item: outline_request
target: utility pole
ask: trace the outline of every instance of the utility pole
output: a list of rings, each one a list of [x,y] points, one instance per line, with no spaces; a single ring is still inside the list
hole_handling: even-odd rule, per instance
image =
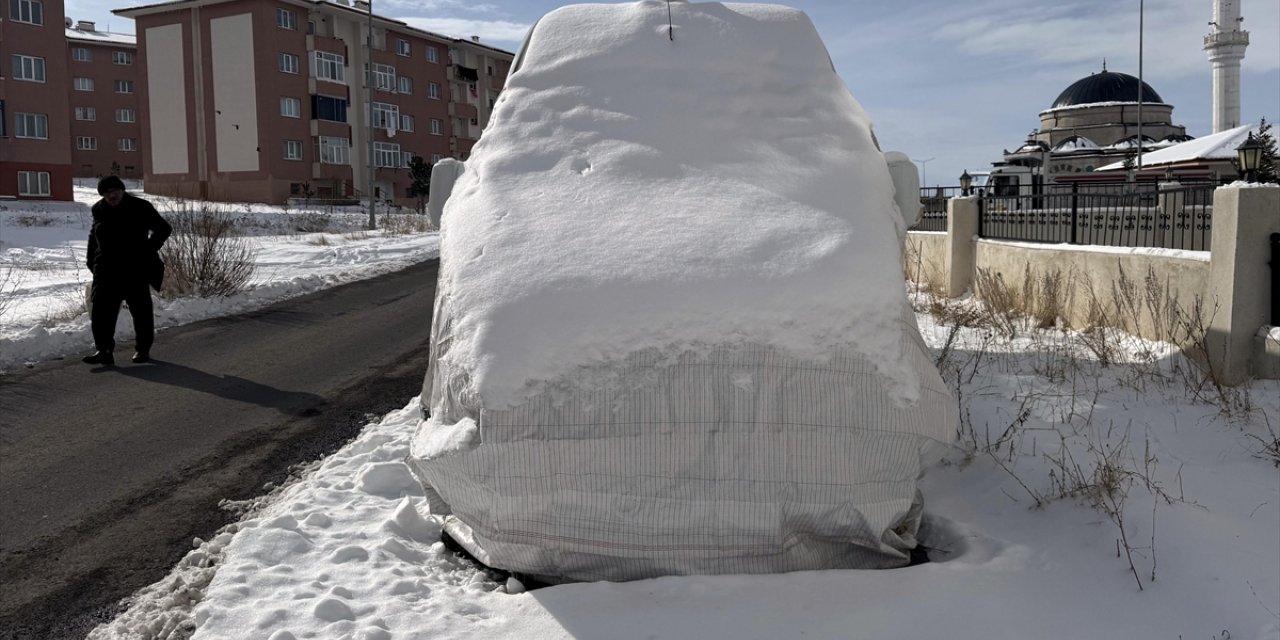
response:
[[[373,45],[373,19],[372,0],[368,0],[368,26],[366,48],[366,93],[367,103],[368,173],[367,184],[368,210],[368,230],[376,229],[374,173],[375,169],[373,121],[374,116],[373,101]]]
[[[1145,0],[1140,0],[1139,48],[1138,65],[1139,76],[1138,97],[1137,151],[1135,184],[1137,180],[1136,175],[1140,175],[1142,168],[1143,142],[1142,134],[1144,89],[1143,70],[1143,62],[1144,12]]]

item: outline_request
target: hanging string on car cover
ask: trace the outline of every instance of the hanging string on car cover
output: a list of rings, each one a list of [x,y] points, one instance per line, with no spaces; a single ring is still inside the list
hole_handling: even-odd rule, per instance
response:
[[[670,0],[667,0],[668,17],[669,25],[669,30],[668,28],[669,36],[669,40],[674,41],[671,10],[671,5]]]

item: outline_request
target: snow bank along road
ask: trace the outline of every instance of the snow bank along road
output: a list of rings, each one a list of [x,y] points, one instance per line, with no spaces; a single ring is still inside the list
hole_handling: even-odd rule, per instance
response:
[[[208,536],[234,516],[218,506],[222,499],[245,499],[260,493],[264,483],[281,481],[290,465],[328,454],[356,435],[368,415],[395,410],[419,391],[426,362],[438,261],[433,260],[402,271],[300,297],[252,313],[203,322],[158,333],[151,365],[130,364],[131,343],[118,345],[116,368],[92,368],[73,356],[0,377],[0,619],[0,639],[81,637],[97,622],[109,618],[117,600],[163,576],[190,547],[193,536]]]

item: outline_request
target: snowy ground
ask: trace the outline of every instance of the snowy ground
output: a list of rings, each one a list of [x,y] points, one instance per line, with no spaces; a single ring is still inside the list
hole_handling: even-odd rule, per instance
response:
[[[1215,640],[1280,639],[1280,474],[1263,445],[1275,442],[1280,406],[1280,382],[1258,382],[1220,398],[1166,345],[1131,342],[1129,363],[1104,368],[1082,353],[1070,334],[1051,330],[1003,341],[977,328],[963,331],[943,367],[957,388],[965,417],[960,447],[932,467],[924,482],[928,528],[923,537],[935,562],[900,570],[811,572],[761,576],[674,577],[620,584],[573,584],[514,594],[443,549],[419,491],[402,462],[420,415],[416,399],[367,428],[354,442],[250,506],[246,518],[196,547],[169,577],[136,595],[129,613],[95,631],[91,638],[167,638],[295,640],[305,638],[727,638],[1141,638]],[[935,351],[945,342],[949,329],[922,314],[923,333]]]
[[[675,577],[621,584],[574,584],[512,594],[442,548],[416,485],[402,463],[419,416],[417,398],[372,425],[341,451],[308,467],[294,482],[249,504],[228,504],[245,517],[194,548],[167,578],[135,594],[129,612],[92,633],[93,638],[198,638],[202,639],[615,638],[1126,638],[1205,640],[1280,639],[1280,472],[1264,450],[1280,430],[1280,382],[1259,382],[1221,395],[1168,346],[1122,339],[1126,362],[1103,368],[1071,333],[1023,331],[1014,340],[977,328],[960,330],[941,367],[958,396],[964,418],[958,448],[932,466],[924,481],[931,563],[901,570],[809,572],[766,576]],[[82,205],[18,210],[10,203],[0,214],[0,277],[3,281],[0,364],[45,358],[88,349],[87,318],[70,312],[88,278],[82,264],[88,210]],[[254,237],[264,266],[250,291],[229,300],[158,304],[162,327],[248,309],[303,292],[380,273],[435,255],[436,236],[328,233],[326,246],[299,234],[272,232],[270,220],[293,214],[254,206],[245,214],[269,227]],[[921,313],[922,332],[935,353],[942,353],[951,328]],[[49,225],[14,222],[27,214],[54,219]],[[358,229],[363,217],[354,212],[346,229]],[[79,188],[85,202],[97,197]]]
[[[303,209],[256,205],[213,204],[220,214],[233,219],[256,252],[257,271],[244,292],[227,298],[154,300],[157,329],[248,311],[297,295],[394,271],[438,255],[438,233],[366,232],[367,215],[361,207],[334,207]],[[92,277],[85,266],[85,252],[91,219],[89,207],[99,199],[91,181],[81,181],[75,186],[75,202],[0,202],[0,372],[26,363],[64,356],[93,349],[84,304],[85,287]],[[134,191],[150,199],[162,213],[203,206],[198,203],[150,196]],[[118,324],[117,339],[132,340],[132,324],[125,310]],[[393,216],[392,225],[419,217]]]

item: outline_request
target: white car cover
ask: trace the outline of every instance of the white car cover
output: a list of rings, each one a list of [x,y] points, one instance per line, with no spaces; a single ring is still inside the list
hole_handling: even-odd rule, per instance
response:
[[[780,6],[671,2],[647,0],[630,4],[569,6],[553,11],[536,24],[519,54],[490,121],[444,207],[432,356],[423,391],[424,418],[407,462],[426,490],[430,511],[482,563],[551,581],[636,579],[673,574],[757,573],[830,568],[881,568],[906,565],[920,521],[919,479],[931,444],[950,442],[956,423],[955,405],[932,363],[906,299],[901,267],[903,216],[895,202],[895,185],[866,115],[837,75],[813,25],[802,12]]]

